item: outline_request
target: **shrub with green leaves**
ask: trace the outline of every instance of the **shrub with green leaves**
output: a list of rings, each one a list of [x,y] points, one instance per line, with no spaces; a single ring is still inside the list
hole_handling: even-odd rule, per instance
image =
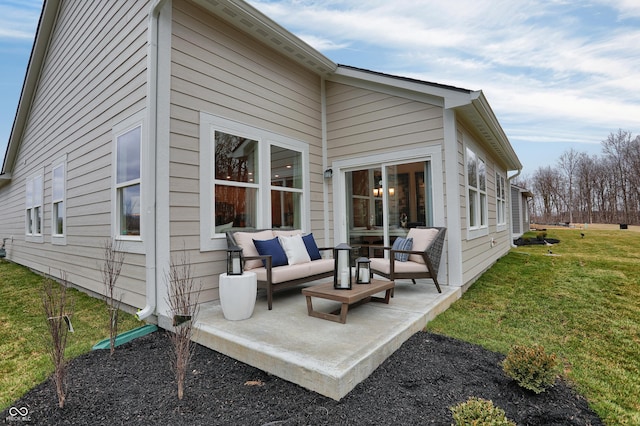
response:
[[[544,347],[540,345],[527,346],[521,345],[513,345],[502,364],[504,372],[518,383],[522,387],[538,394],[543,392],[554,384],[557,374],[557,368],[558,364],[555,354],[549,354],[545,353]]]
[[[539,240],[541,241],[545,239],[547,235],[547,232],[543,231],[539,232],[536,235],[537,240]]]
[[[514,426],[517,424],[508,419],[504,410],[495,406],[492,401],[476,397],[471,397],[466,401],[449,408],[452,413],[455,426],[464,426],[468,425],[479,426]]]

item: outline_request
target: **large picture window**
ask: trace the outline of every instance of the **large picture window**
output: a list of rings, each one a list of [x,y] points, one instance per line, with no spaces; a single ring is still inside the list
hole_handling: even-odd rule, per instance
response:
[[[225,232],[231,230],[267,228],[304,229],[308,227],[308,172],[304,169],[308,161],[308,145],[281,135],[223,118],[201,113],[200,171],[201,249],[212,250],[225,248]]]
[[[467,146],[466,151],[467,196],[467,201],[468,211],[467,218],[470,231],[484,229],[488,229],[487,214],[488,216],[487,197],[486,170],[486,164],[484,160],[478,156],[476,152]]]

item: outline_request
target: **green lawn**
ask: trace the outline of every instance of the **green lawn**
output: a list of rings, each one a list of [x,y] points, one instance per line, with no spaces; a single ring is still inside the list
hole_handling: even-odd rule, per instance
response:
[[[41,299],[41,293],[43,286],[43,277],[15,264],[0,260],[0,411],[4,410],[30,389],[45,380],[53,371],[53,365],[46,350],[44,339],[47,331]],[[109,336],[108,317],[106,304],[102,301],[75,290],[70,290],[75,304],[72,322],[75,332],[69,335],[66,354],[70,358],[88,352],[95,343]],[[121,312],[120,330],[124,331],[143,325],[131,315]]]
[[[640,424],[640,233],[619,230],[605,231],[586,230],[584,239],[579,229],[548,230],[548,237],[560,239],[560,244],[553,246],[526,246],[514,248],[479,279],[452,307],[427,325],[429,330],[481,345],[490,350],[506,353],[513,344],[541,344],[550,352],[555,352],[563,362],[565,376],[589,402],[591,406],[608,425]]]

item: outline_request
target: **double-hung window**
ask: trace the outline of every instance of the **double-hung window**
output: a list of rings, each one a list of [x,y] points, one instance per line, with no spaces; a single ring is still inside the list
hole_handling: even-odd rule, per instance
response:
[[[468,207],[467,216],[469,235],[470,239],[482,235],[486,235],[488,231],[488,219],[487,194],[486,163],[474,150],[467,146],[466,151],[467,196]]]
[[[44,224],[43,209],[43,179],[44,173],[42,172],[31,177],[26,180],[25,196],[26,200],[25,215],[25,233],[28,241],[35,242],[43,242],[43,228]]]
[[[143,155],[145,143],[145,125],[142,111],[114,127],[113,132],[113,169],[112,204],[112,224],[114,237],[123,242],[122,246],[126,251],[139,252],[145,249],[142,245],[143,231],[143,224],[140,216],[143,211],[143,176],[144,168]]]
[[[502,229],[506,224],[506,190],[505,185],[506,181],[504,176],[496,171],[496,201],[497,219],[497,223],[498,227]]]
[[[309,220],[308,173],[305,168],[308,163],[308,144],[269,131],[201,112],[200,159],[200,197],[201,249],[206,251],[226,248],[225,231],[262,228],[307,229]]]
[[[52,244],[58,244],[62,245],[66,244],[66,169],[66,155],[52,162],[52,198],[51,202],[52,208],[52,219],[51,226]]]

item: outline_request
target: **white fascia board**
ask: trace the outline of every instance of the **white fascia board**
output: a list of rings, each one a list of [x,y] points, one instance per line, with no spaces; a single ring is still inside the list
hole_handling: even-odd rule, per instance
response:
[[[229,0],[192,0],[197,4],[215,15],[273,48],[293,60],[321,75],[326,75],[334,72],[337,67],[335,63],[252,6],[243,1]]]
[[[339,71],[327,77],[326,80],[336,83],[348,85],[359,88],[387,94],[393,96],[397,96],[416,101],[421,102],[440,107],[444,107],[445,103],[441,97],[435,96],[421,91],[409,89],[401,85],[397,85],[395,79],[376,76],[372,78],[362,78],[368,74],[360,76],[347,76]]]
[[[15,160],[22,138],[40,76],[41,71],[50,42],[50,37],[56,21],[60,2],[59,0],[47,0],[44,3],[25,77],[16,113],[6,151],[2,168],[0,173],[5,174],[12,173]]]

